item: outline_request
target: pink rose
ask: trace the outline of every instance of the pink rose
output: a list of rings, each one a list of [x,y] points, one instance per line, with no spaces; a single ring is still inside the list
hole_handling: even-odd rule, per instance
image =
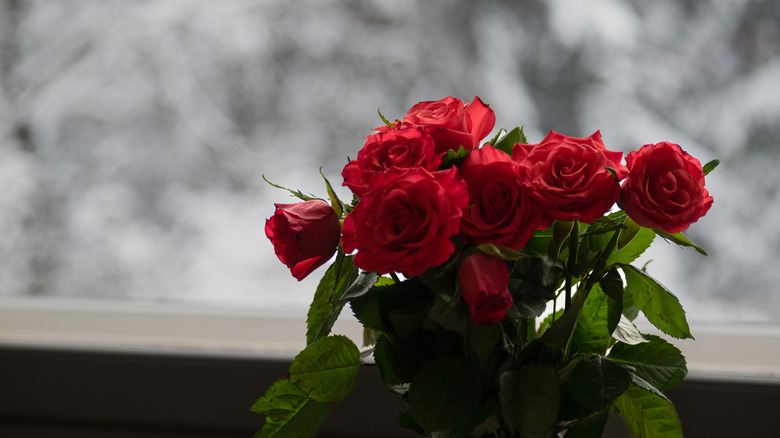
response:
[[[471,320],[475,326],[481,326],[498,322],[506,316],[507,309],[513,305],[513,300],[508,290],[509,270],[505,262],[499,257],[482,253],[475,253],[465,259],[458,272],[458,280],[463,299],[469,308]]]
[[[667,142],[649,144],[631,153],[625,158],[629,172],[627,179],[623,182],[620,199],[621,206],[636,223],[647,228],[662,229],[670,233],[682,232],[707,213],[713,203],[713,199],[705,187],[705,178],[701,163],[681,149],[678,145]]]
[[[607,150],[602,141],[599,131],[586,138],[570,137],[552,131],[537,145],[515,144],[512,158],[528,171],[529,183],[533,186],[532,196],[541,207],[544,217],[543,227],[549,226],[554,219],[591,223],[606,213],[618,200],[620,192],[619,180],[625,177],[627,170],[621,163],[622,153]],[[614,170],[617,176],[613,175],[607,168]]]
[[[340,228],[339,219],[331,206],[322,200],[314,200],[291,204],[275,204],[275,214],[266,221],[265,230],[266,235],[272,243],[277,257],[290,269],[293,276],[300,281],[331,258],[336,251],[340,238]]]
[[[436,146],[436,153],[444,153],[450,150],[458,150],[461,145],[468,150],[472,150],[478,147],[481,140],[485,138],[492,130],[495,124],[495,113],[477,97],[469,104],[452,97],[448,97],[440,100],[420,102],[412,107],[403,118],[399,127],[417,126],[422,128],[431,135]]]
[[[460,234],[464,241],[475,244],[491,243],[508,247],[517,250],[523,247],[540,223],[540,214],[537,206],[531,202],[528,196],[530,188],[519,173],[525,170],[516,164],[507,154],[488,145],[472,152],[460,167],[460,173],[468,187],[470,207],[464,211]]]
[[[371,179],[368,190],[345,220],[343,228],[343,245],[347,252],[357,251],[354,260],[355,265],[364,270],[382,273],[400,272],[408,276],[420,275],[429,268],[444,263],[453,254],[455,247],[450,238],[458,232],[463,209],[467,208],[468,198],[466,186],[454,167],[444,171],[430,172],[421,168],[404,169],[392,168],[383,173],[377,174]]]
[[[358,152],[357,159],[349,162],[343,169],[344,185],[349,187],[355,195],[362,196],[368,188],[369,181],[374,174],[383,172],[393,167],[404,169],[418,167],[433,171],[439,167],[442,161],[442,154],[436,154],[433,139],[420,128],[408,128],[404,129],[392,129],[369,136],[363,148]]]

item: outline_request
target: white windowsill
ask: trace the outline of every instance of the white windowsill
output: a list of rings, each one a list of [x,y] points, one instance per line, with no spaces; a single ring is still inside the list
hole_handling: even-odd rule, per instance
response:
[[[218,309],[127,303],[63,300],[20,299],[1,298],[0,303],[0,345],[102,351],[125,351],[149,353],[174,353],[223,357],[260,357],[273,359],[290,360],[305,346],[305,315],[289,313]],[[694,324],[695,341],[673,341],[688,359],[689,379],[780,383],[780,327],[728,326],[703,326]],[[335,333],[345,334],[361,345],[362,327],[350,316],[347,308],[334,329]]]
[[[291,313],[179,306],[82,300],[18,299],[0,298],[0,346],[7,345],[41,348],[123,351],[151,353],[174,353],[215,356],[262,357],[290,360],[305,346],[306,328],[305,315]],[[362,340],[362,329],[356,322],[338,321],[333,332],[347,335],[358,342]],[[348,316],[349,311],[345,310],[341,317]]]

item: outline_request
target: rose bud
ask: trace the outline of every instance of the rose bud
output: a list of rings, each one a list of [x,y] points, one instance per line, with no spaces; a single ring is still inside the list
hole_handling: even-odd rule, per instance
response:
[[[266,235],[272,243],[277,257],[290,269],[293,276],[300,281],[307,276],[314,270],[328,261],[336,251],[340,238],[340,228],[339,219],[332,207],[324,201],[318,200],[313,200],[292,204],[275,204],[276,209],[274,215],[266,221],[265,230]]]
[[[713,199],[705,188],[705,178],[701,163],[681,149],[678,145],[666,142],[655,144],[648,144],[636,151],[631,152],[626,158],[629,175],[622,185],[620,198],[621,206],[636,223],[647,228],[660,229],[670,233],[682,232],[707,213],[713,203]]]
[[[513,301],[508,289],[509,271],[505,262],[499,257],[482,253],[476,253],[467,257],[462,264],[458,273],[458,279],[462,296],[469,308],[471,320],[475,326],[481,326],[498,322],[506,316],[507,309],[513,305]]]

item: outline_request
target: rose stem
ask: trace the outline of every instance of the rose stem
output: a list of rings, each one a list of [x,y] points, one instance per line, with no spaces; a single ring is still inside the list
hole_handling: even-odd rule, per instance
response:
[[[569,254],[566,272],[565,293],[565,310],[569,310],[571,303],[572,272],[573,272],[576,261],[578,249],[579,231],[578,221],[574,221],[569,240]]]

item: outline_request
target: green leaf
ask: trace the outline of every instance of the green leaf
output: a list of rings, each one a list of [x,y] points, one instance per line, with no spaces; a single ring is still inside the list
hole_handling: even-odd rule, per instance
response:
[[[391,128],[395,128],[395,125],[389,121],[388,120],[381,112],[381,108],[378,108],[377,111],[380,118],[385,124],[387,126]]]
[[[601,290],[599,286],[595,285],[586,299],[584,304],[580,312],[571,340],[570,355],[583,354],[587,355],[596,354],[604,354],[609,346],[611,338],[611,334],[609,327],[608,315],[609,299]]]
[[[293,190],[271,182],[263,174],[262,176],[265,182],[274,187],[280,189],[287,191],[295,197],[304,201],[317,200],[323,200],[320,198],[318,198],[310,194],[308,196],[299,190]]]
[[[347,287],[357,276],[358,270],[353,264],[352,256],[344,256],[343,251],[339,250],[335,261],[328,269],[319,283],[307,315],[307,345],[329,334],[343,307],[344,303],[337,303]]]
[[[326,185],[326,189],[329,195],[332,207],[336,213],[337,217],[341,218],[343,214],[344,210],[344,205],[337,195],[331,184],[322,171],[320,167],[319,172],[324,181]]]
[[[565,436],[567,438],[600,438],[603,436],[606,425],[609,418],[609,409],[604,409],[581,419],[573,423],[567,428]]]
[[[553,231],[553,238],[550,256],[554,258],[557,258],[564,243],[571,233],[575,222],[555,220],[552,227]]]
[[[542,364],[526,364],[517,371],[508,371],[501,374],[499,378],[499,394],[501,405],[501,412],[505,422],[517,429],[519,437],[551,437],[558,421],[561,391],[557,368],[550,365]]]
[[[451,331],[464,335],[467,333],[469,325],[468,322],[469,318],[466,308],[459,299],[452,299],[452,296],[444,296],[440,294],[436,294],[433,304],[428,311],[428,319]]]
[[[545,317],[540,324],[538,331],[540,335],[545,333],[548,328],[552,326],[555,321],[559,320],[566,310],[564,308],[560,308],[555,311],[555,313],[551,313]]]
[[[687,247],[691,247],[701,254],[706,256],[707,254],[705,250],[700,247],[689,240],[682,232],[673,234],[659,229],[655,229],[654,232],[660,236],[680,246]]]
[[[425,435],[425,432],[419,424],[414,418],[410,411],[405,411],[407,412],[402,412],[399,416],[399,425],[420,435]]]
[[[623,239],[624,233],[630,234],[634,232],[634,228],[629,225],[628,231],[622,230],[618,241],[618,250],[607,257],[606,266],[610,266],[618,264],[630,264],[640,256],[652,243],[655,237],[654,231],[648,228],[640,227],[636,231],[633,238],[624,243],[622,247],[620,245],[621,240]],[[627,218],[626,222],[634,222]]]
[[[487,145],[494,146],[495,144],[505,131],[502,127],[501,129],[500,127],[499,132],[482,146]]]
[[[607,330],[610,335],[615,331],[622,317],[622,308],[623,306],[621,301],[617,301],[608,296],[607,301]],[[612,340],[610,338],[609,345],[612,345]]]
[[[630,321],[634,321],[639,314],[639,308],[635,304],[633,299],[627,287],[623,289],[623,294],[622,305],[623,303],[622,314]]]
[[[703,171],[704,175],[707,175],[713,170],[720,164],[720,160],[716,159],[706,163],[703,167]]]
[[[634,345],[645,342],[647,342],[647,340],[644,336],[628,317],[622,314],[616,328],[612,333],[612,337],[623,344]]]
[[[374,285],[374,287],[390,286],[395,284],[397,283],[393,278],[383,276],[378,278]]]
[[[412,415],[428,434],[460,425],[475,413],[479,407],[481,388],[479,378],[463,360],[455,358],[440,358],[425,364],[412,380],[409,392],[409,402]]]
[[[524,127],[521,126],[520,129],[518,143],[524,144],[528,144],[528,141],[525,135],[524,131]]]
[[[593,355],[580,362],[573,370],[567,387],[573,399],[592,412],[604,409],[614,400],[626,391],[631,383],[631,368],[621,363],[610,360],[600,355]]]
[[[549,249],[553,239],[553,231],[551,227],[543,230],[536,230],[523,248],[523,252],[533,256],[547,256],[549,252]]]
[[[539,339],[554,349],[563,351],[567,351],[571,342],[575,328],[576,328],[579,315],[585,300],[584,294],[581,290],[575,296],[572,301],[572,307],[564,311],[563,315],[556,319],[544,332]]]
[[[640,377],[635,373],[631,373],[631,379],[632,385],[649,392],[654,394],[659,397],[665,400],[670,401],[663,392],[645,380]]]
[[[379,369],[382,380],[386,385],[396,385],[404,383],[393,371],[388,361],[387,350],[389,341],[385,335],[380,335],[376,341],[373,353],[376,365]]]
[[[263,427],[254,437],[258,438],[313,437],[324,422],[330,411],[332,405],[316,401],[310,398],[299,388],[286,379],[281,379],[273,384],[254,404],[251,409],[252,411],[266,416],[266,421]]]
[[[481,252],[488,254],[497,256],[505,260],[515,260],[523,258],[530,257],[528,255],[522,252],[511,249],[503,246],[499,246],[492,244],[483,244],[476,247],[475,249]]]
[[[383,321],[383,314],[380,309],[380,302],[379,291],[385,287],[377,287],[370,293],[349,301],[354,315],[363,326],[377,331],[384,332],[390,328]]]
[[[367,327],[363,327],[363,347],[367,347],[375,344],[382,332]]]
[[[386,336],[381,336],[378,340],[374,352],[374,356],[384,382],[389,385],[397,385],[410,382],[414,376],[422,366],[422,360],[407,351],[400,348],[393,343],[393,340]]]
[[[580,223],[579,229],[580,241],[578,258],[582,260],[587,253],[600,254],[605,252],[609,244],[611,239],[620,229],[620,225],[609,222],[605,220],[597,221],[589,225]],[[568,247],[563,250],[563,255],[568,256]],[[609,254],[604,254],[605,261]],[[614,247],[610,252],[614,251]]]
[[[633,437],[638,438],[683,438],[682,428],[673,405],[662,397],[633,385],[631,385],[626,392],[617,399],[614,405],[622,416]]]
[[[643,313],[652,324],[665,333],[676,338],[692,338],[683,308],[676,297],[659,283],[644,272],[630,265],[621,266],[627,281],[628,289],[635,304]]]
[[[499,324],[492,324],[479,327],[469,324],[467,338],[469,348],[475,357],[483,364],[487,361],[490,354],[501,339],[503,333]]]
[[[342,303],[361,296],[368,292],[379,280],[379,276],[376,272],[366,271],[360,271],[356,278],[341,296],[339,300]]]
[[[563,366],[559,368],[559,381],[563,384],[567,383],[571,377],[573,371],[585,357],[584,355],[579,355],[573,357],[570,361]]]
[[[357,379],[360,363],[360,353],[356,345],[347,336],[337,335],[323,338],[310,345],[297,355],[292,364],[289,371],[291,382],[300,388],[313,399],[325,403],[331,403],[342,400],[351,392]]]
[[[511,278],[508,285],[508,289],[513,297],[514,305],[508,309],[507,316],[514,319],[534,318],[542,314],[546,308],[548,300],[547,293],[543,288],[528,287],[519,279]]]
[[[613,347],[608,356],[612,360],[627,363],[635,368],[635,374],[655,387],[661,390],[667,390],[673,388],[684,378],[687,373],[686,361],[680,350],[663,339],[656,336],[646,335],[648,342],[631,345],[619,342]]]
[[[623,293],[624,289],[623,284],[623,280],[618,271],[614,268],[607,271],[599,281],[599,284],[605,294],[614,300],[621,303],[623,302]]]
[[[375,286],[367,293],[349,300],[355,317],[365,326],[382,332],[400,335],[411,333],[420,328],[427,315],[428,309],[433,301],[433,294],[426,286],[416,279],[409,279],[404,281],[384,286]]]
[[[561,282],[560,278],[563,272],[563,266],[561,262],[546,255],[548,247],[544,247],[544,255],[517,260],[513,265],[508,286],[509,291],[513,299],[514,305],[506,312],[511,319],[528,319],[535,318],[543,313],[546,308],[548,302],[554,298],[556,289],[558,289]]]
[[[630,218],[631,217],[626,216],[623,221],[623,227],[617,244],[617,248],[621,249],[627,245],[636,235],[636,234],[643,228]]]
[[[412,304],[405,307],[388,311],[385,313],[390,327],[389,332],[396,335],[400,338],[407,338],[419,332],[428,319],[432,316],[437,316],[443,319],[436,322],[440,322],[444,319],[456,320],[456,325],[458,317],[462,320],[461,324],[465,326],[465,316],[461,314],[459,317],[453,316],[451,312],[447,312],[444,308],[435,308],[429,301],[417,301]],[[433,303],[441,302],[438,295]],[[448,310],[453,310],[451,305]],[[435,311],[434,315],[430,314]]]
[[[451,167],[460,165],[469,155],[470,151],[465,149],[462,144],[457,151],[453,150],[448,150],[445,156],[442,164],[438,169],[446,169]]]
[[[517,365],[534,364],[544,364],[552,366],[557,369],[564,361],[562,348],[556,348],[552,347],[541,339],[537,338],[528,343],[522,350],[516,353],[514,362],[516,369]],[[570,360],[575,362],[576,358]]]
[[[430,438],[466,438],[474,436],[482,436],[493,431],[498,424],[495,416],[500,410],[500,405],[496,402],[481,404],[476,413],[470,417],[467,421],[460,425],[446,430],[433,432]],[[476,435],[478,433],[481,435]]]
[[[517,127],[506,133],[500,140],[498,140],[493,146],[494,148],[502,151],[506,153],[511,157],[514,145],[519,142],[521,134],[521,128]]]

